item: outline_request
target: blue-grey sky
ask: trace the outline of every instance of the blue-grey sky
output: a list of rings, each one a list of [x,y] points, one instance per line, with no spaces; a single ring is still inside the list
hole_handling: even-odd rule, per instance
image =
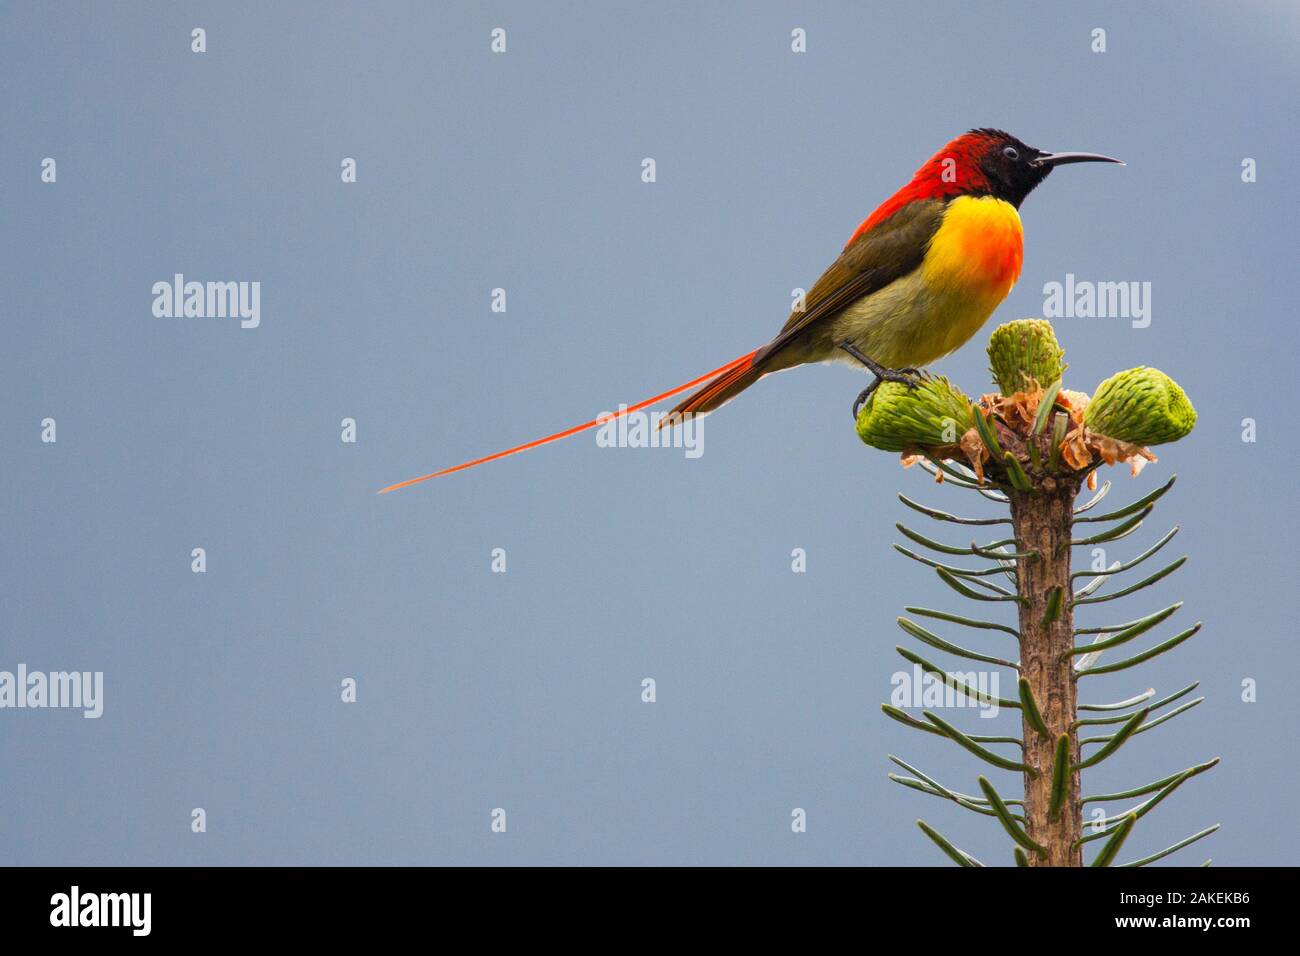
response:
[[[765,342],[863,218],[948,138],[972,126],[1002,126],[1038,147],[1108,152],[1129,165],[1062,168],[1024,203],[1024,275],[985,331],[935,367],[974,393],[989,387],[983,344],[995,322],[1043,313],[1044,284],[1065,279],[1150,282],[1151,320],[1059,318],[1072,387],[1087,391],[1118,368],[1155,364],[1183,383],[1201,415],[1197,429],[1134,481],[1117,469],[1111,502],[1128,502],[1178,472],[1178,484],[1137,535],[1111,546],[1111,559],[1134,557],[1177,522],[1187,567],[1155,588],[1080,615],[1080,626],[1127,620],[1181,598],[1205,631],[1176,652],[1087,688],[1093,701],[1200,682],[1205,704],[1137,739],[1084,779],[1088,792],[1128,789],[1218,754],[1224,761],[1145,816],[1125,849],[1138,856],[1220,821],[1224,829],[1175,859],[1236,864],[1295,863],[1296,579],[1296,101],[1300,15],[1290,3],[514,4],[6,4],[0,14],[0,236],[5,296],[0,385],[0,669],[103,671],[103,717],[49,709],[0,710],[0,863],[90,864],[914,864],[945,862],[912,823],[920,815],[986,862],[1010,863],[1012,850],[996,823],[888,782],[890,752],[968,793],[985,767],[957,748],[884,719],[904,604],[970,610],[925,569],[891,552],[896,520],[961,543],[902,507],[898,490],[941,508],[992,513],[858,442],[847,412],[865,378],[844,367],[809,367],[768,379],[704,423],[704,451],[599,448],[592,434],[394,495],[375,497],[377,487],[534,437],[669,388]],[[152,285],[179,273],[196,280],[260,282],[260,322],[154,316]],[[997,635],[948,632],[947,637],[1003,654]],[[791,809],[807,811],[807,833],[791,832]],[[506,809],[507,832],[491,832],[492,809]],[[494,27],[506,29],[506,53],[489,49]],[[806,30],[807,53],[791,52],[793,29]],[[341,442],[342,419],[355,419],[357,442]]]

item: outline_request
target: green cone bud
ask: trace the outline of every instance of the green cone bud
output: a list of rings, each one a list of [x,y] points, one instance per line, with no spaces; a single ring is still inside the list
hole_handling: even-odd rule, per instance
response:
[[[857,432],[864,443],[884,451],[899,452],[914,448],[925,448],[956,444],[967,430],[973,426],[971,400],[942,377],[925,377],[913,388],[901,383],[883,381],[860,411],[857,421]]]
[[[1041,319],[1024,319],[1003,324],[991,334],[988,349],[991,364],[990,370],[1002,393],[1008,395],[1029,389],[1031,378],[1044,388],[1059,380],[1066,366],[1062,361],[1064,352],[1058,343],[1050,323]]]
[[[1175,441],[1190,433],[1196,421],[1196,412],[1183,390],[1166,374],[1154,368],[1142,366],[1112,375],[1098,387],[1084,413],[1084,424],[1093,431],[1110,438],[1143,446]]]

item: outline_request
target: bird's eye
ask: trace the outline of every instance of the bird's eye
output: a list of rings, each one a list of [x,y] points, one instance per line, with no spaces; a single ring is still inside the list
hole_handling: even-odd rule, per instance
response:
[[[1015,147],[1011,146],[1006,146],[1003,150],[1003,155],[1009,159],[1014,161],[1019,158],[1019,154]]]

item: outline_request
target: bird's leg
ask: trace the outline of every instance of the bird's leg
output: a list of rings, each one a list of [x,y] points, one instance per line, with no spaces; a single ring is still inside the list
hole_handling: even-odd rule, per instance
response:
[[[853,405],[853,415],[855,422],[861,407],[882,381],[902,383],[911,388],[918,387],[914,376],[920,376],[920,371],[914,368],[888,369],[868,357],[849,341],[841,342],[838,347],[863,364],[875,377],[871,384],[861,391]]]

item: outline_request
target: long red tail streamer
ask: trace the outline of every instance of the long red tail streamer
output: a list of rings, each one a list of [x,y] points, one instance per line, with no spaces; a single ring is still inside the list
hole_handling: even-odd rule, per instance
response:
[[[529,442],[445,469],[397,483],[381,489],[377,494],[384,494],[467,469],[560,440],[663,401],[680,393],[709,381],[747,362],[756,354],[756,350],[671,390],[665,392],[613,413]]]

